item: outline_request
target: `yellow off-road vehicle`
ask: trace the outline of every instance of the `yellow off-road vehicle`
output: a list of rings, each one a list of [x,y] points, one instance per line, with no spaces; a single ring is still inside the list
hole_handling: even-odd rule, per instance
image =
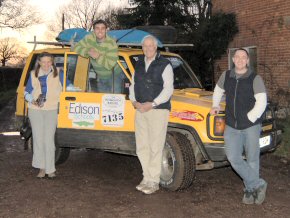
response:
[[[119,61],[112,74],[112,89],[107,93],[100,93],[96,84],[97,74],[91,66],[89,59],[82,57],[66,48],[52,48],[32,51],[27,60],[17,91],[17,97],[16,116],[21,120],[24,114],[24,91],[30,72],[35,66],[38,54],[45,51],[54,54],[57,67],[64,72],[64,85],[60,98],[58,116],[58,123],[56,135],[56,163],[62,163],[66,161],[72,148],[81,148],[96,149],[130,155],[135,155],[134,116],[135,110],[128,98],[130,81],[134,72],[134,66],[142,53],[142,49],[125,48],[119,47]],[[163,151],[161,181],[161,186],[170,190],[177,190],[186,188],[193,182],[195,170],[204,170],[211,169],[228,164],[225,154],[223,138],[224,120],[224,112],[214,116],[208,115],[212,104],[212,92],[205,91],[188,64],[177,54],[166,52],[161,53],[171,62],[174,70],[174,93],[172,97],[172,107],[165,146]],[[276,128],[273,109],[269,106],[264,114],[263,129],[260,141],[261,151],[263,152],[275,149],[280,140],[281,131]],[[67,86],[68,80],[73,86]]]

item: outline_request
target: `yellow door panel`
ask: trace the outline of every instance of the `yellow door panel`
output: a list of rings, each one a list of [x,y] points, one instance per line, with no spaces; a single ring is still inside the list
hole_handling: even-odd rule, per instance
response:
[[[84,129],[101,130],[124,131],[134,131],[134,120],[135,110],[132,105],[130,101],[125,100],[125,95],[117,94],[103,94],[75,92],[63,92],[60,97],[60,103],[58,119],[58,128],[71,128]]]
[[[79,56],[78,57],[78,61],[77,61],[75,77],[74,79],[75,83],[74,85],[82,90],[84,90],[86,89],[87,75],[86,73],[88,69],[89,60],[90,59]]]
[[[58,123],[58,128],[68,128],[96,130],[121,131],[134,131],[134,120],[135,110],[129,100],[126,100],[126,94],[120,94],[92,92],[88,83],[90,72],[89,59],[78,56],[74,53],[67,52],[65,56],[65,70],[64,68],[65,85],[66,89],[61,93],[59,106]],[[122,68],[122,69],[124,73],[124,68]],[[67,83],[70,83],[70,87]],[[121,65],[120,61],[118,64]]]

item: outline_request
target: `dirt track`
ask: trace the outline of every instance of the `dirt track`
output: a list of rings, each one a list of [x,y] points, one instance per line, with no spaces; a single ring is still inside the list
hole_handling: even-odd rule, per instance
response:
[[[31,167],[31,153],[23,150],[23,143],[18,136],[5,136],[0,133],[0,217],[87,217],[168,217],[269,217],[290,217],[290,162],[278,158],[271,154],[264,155],[261,159],[261,175],[269,183],[266,201],[262,206],[241,204],[243,186],[241,181],[230,167],[208,171],[200,171],[196,173],[196,178],[193,185],[188,189],[181,192],[169,192],[165,190],[161,190],[155,194],[147,196],[135,190],[135,186],[141,181],[141,167],[136,157],[104,153],[99,151],[73,150],[67,162],[57,167],[57,178],[53,180],[36,178],[37,171]],[[13,114],[14,107],[12,103],[0,112],[0,132],[13,131]]]

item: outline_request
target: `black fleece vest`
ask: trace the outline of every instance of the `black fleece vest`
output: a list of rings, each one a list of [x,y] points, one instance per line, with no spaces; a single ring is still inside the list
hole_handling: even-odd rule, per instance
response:
[[[226,124],[233,128],[241,130],[247,128],[262,122],[260,117],[254,124],[248,119],[247,114],[254,106],[256,101],[254,95],[253,82],[256,76],[256,73],[251,73],[248,77],[244,77],[237,79],[232,75],[230,70],[226,72],[224,87],[226,95]]]
[[[149,102],[153,102],[156,97],[160,94],[163,89],[163,81],[162,74],[167,65],[171,63],[167,60],[167,59],[163,57],[158,53],[156,56],[155,60],[151,63],[146,73],[145,69],[145,65],[144,56],[141,56],[137,62],[135,66],[135,70],[134,81],[135,85],[134,86],[135,97],[138,102],[142,103]],[[156,109],[166,109],[170,110],[171,109],[170,98],[168,101],[157,106]]]

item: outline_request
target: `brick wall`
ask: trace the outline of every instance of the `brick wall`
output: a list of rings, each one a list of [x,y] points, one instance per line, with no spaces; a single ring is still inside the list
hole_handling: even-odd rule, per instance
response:
[[[269,96],[271,100],[285,106],[286,102],[290,103],[289,95],[290,79],[290,1],[274,0],[212,0],[213,6],[213,13],[220,11],[227,12],[231,12],[236,13],[239,30],[239,32],[229,46],[229,48],[256,46],[257,48],[257,73],[262,76],[265,82]],[[226,53],[221,59],[216,62],[215,69],[216,80],[222,72],[228,68],[228,57]]]

